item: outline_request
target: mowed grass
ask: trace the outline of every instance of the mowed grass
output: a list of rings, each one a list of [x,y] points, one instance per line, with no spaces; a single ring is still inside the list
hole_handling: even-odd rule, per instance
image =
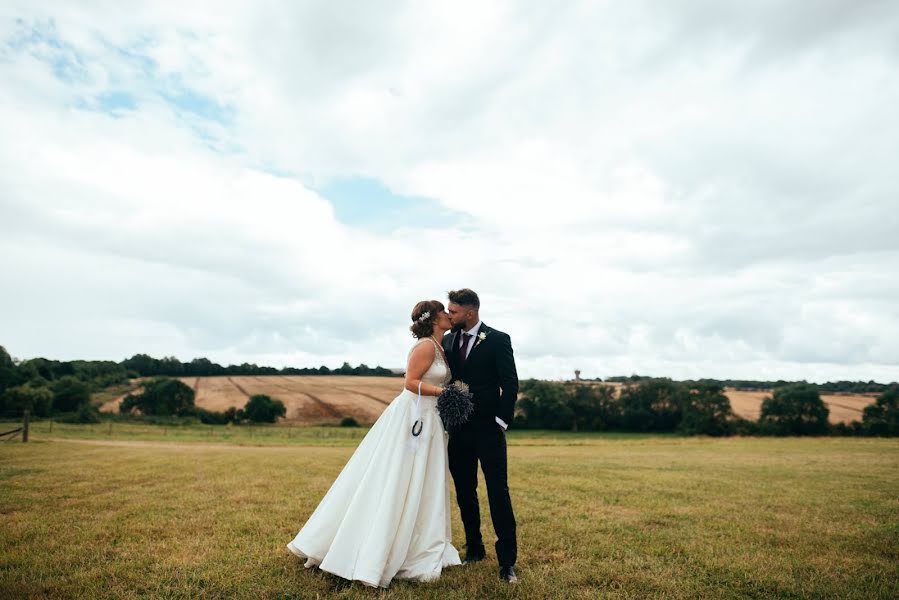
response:
[[[246,445],[328,445],[356,446],[368,431],[368,427],[318,427],[284,423],[276,425],[212,425],[192,424],[158,425],[136,422],[106,421],[96,424],[85,425],[54,422],[44,420],[30,424],[30,438],[34,440],[85,440],[135,442],[199,442],[215,444]],[[23,425],[19,422],[0,422],[0,430],[10,430]]]
[[[30,423],[30,439],[39,441],[88,440],[103,442],[201,442],[209,444],[250,445],[278,445],[357,446],[368,431],[369,427],[310,426],[285,422],[274,425],[264,424],[232,426],[193,424],[159,425],[136,422],[108,421],[88,425],[52,422],[47,419]],[[596,432],[576,433],[561,431],[538,431],[512,430],[507,434],[510,444],[535,445],[585,445],[617,439],[658,439],[675,436],[667,434],[641,434],[618,432]],[[0,431],[11,430],[22,426],[22,421],[0,421]]]
[[[896,598],[899,592],[899,440],[836,438],[795,439],[707,438],[510,433],[510,487],[518,521],[520,585],[512,587],[499,582],[492,547],[484,563],[447,569],[440,580],[426,584],[397,581],[385,593],[349,583],[317,570],[308,570],[285,548],[328,489],[359,440],[315,438],[310,427],[307,444],[238,446],[187,440],[127,442],[113,434],[103,439],[50,441],[39,431],[31,443],[0,443],[0,596],[7,598],[234,598],[543,598],[652,597],[695,598]],[[484,487],[480,486],[485,540],[493,539]],[[457,542],[463,533],[457,510],[453,504],[453,530]]]

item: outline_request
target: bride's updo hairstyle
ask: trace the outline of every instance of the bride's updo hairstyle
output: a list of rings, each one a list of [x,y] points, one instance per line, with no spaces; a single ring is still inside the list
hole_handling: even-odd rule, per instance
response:
[[[417,303],[413,309],[411,316],[413,322],[410,329],[414,337],[420,339],[430,336],[433,332],[433,324],[439,312],[444,311],[445,307],[442,303],[436,300],[425,300]]]

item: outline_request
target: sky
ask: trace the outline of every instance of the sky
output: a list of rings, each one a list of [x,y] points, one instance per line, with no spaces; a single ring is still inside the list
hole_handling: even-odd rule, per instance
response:
[[[680,378],[899,381],[899,4],[888,0],[528,2],[150,2],[7,0],[0,7],[0,344],[17,358],[122,360],[137,353],[276,366],[404,365],[410,345],[411,308],[421,299],[446,300],[447,290],[469,287],[479,292],[483,322],[511,335],[520,376],[552,379],[642,374]]]

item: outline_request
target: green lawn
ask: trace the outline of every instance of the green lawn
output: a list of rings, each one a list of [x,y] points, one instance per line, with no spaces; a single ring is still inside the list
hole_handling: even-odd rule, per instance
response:
[[[285,548],[341,469],[365,430],[296,427],[288,439],[285,427],[241,428],[224,439],[225,428],[161,427],[126,424],[83,426],[55,424],[52,432],[33,427],[31,443],[0,443],[0,597],[33,598],[243,597],[250,598],[545,598],[648,597],[899,598],[899,440],[847,438],[728,439],[510,432],[510,486],[519,525],[519,586],[500,584],[491,547],[485,563],[448,569],[440,580],[426,585],[396,581],[384,594],[304,567]],[[481,488],[485,540],[493,539],[483,484]],[[463,531],[454,505],[454,534],[459,539]]]

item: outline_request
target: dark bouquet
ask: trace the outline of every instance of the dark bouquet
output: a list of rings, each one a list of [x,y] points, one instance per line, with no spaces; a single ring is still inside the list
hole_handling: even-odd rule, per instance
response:
[[[437,397],[437,409],[446,430],[457,428],[467,422],[474,410],[473,395],[466,384],[459,380],[444,388],[443,392]]]

